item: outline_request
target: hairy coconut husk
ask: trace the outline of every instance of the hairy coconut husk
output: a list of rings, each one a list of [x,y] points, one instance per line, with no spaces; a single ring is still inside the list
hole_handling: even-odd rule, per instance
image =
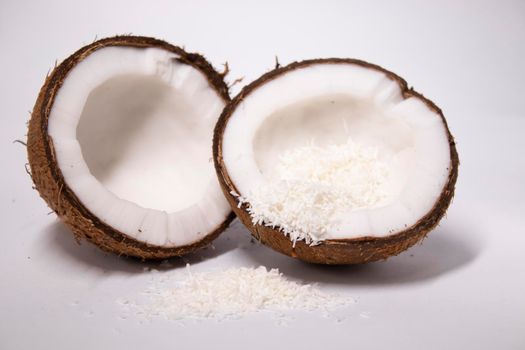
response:
[[[441,110],[431,101],[419,93],[408,87],[406,81],[397,75],[381,67],[360,60],[335,58],[315,59],[292,63],[284,67],[277,67],[245,87],[225,108],[215,127],[213,149],[215,166],[223,192],[235,213],[256,239],[279,252],[304,261],[322,264],[355,264],[381,260],[398,254],[424,239],[429,232],[434,228],[445,214],[452,200],[458,173],[459,160],[454,140]],[[268,82],[291,71],[315,64],[345,64],[358,65],[365,68],[379,71],[398,84],[404,98],[415,97],[422,101],[441,118],[447,132],[449,142],[451,163],[449,170],[448,180],[432,209],[415,224],[398,233],[384,237],[362,237],[351,239],[330,239],[323,241],[318,245],[310,246],[299,240],[296,245],[280,231],[278,227],[274,228],[262,225],[254,225],[247,210],[249,205],[245,203],[239,206],[238,199],[231,193],[240,193],[236,188],[229,175],[223,160],[223,151],[222,147],[224,132],[229,119],[237,107],[248,95]]]
[[[201,240],[190,245],[175,247],[163,247],[150,245],[136,240],[117,230],[103,222],[88,210],[68,186],[64,179],[55,157],[53,142],[47,131],[50,112],[56,95],[70,71],[80,62],[94,52],[105,47],[115,46],[139,48],[157,48],[172,52],[180,56],[177,61],[190,65],[203,73],[211,85],[226,103],[230,100],[227,86],[223,80],[224,76],[216,71],[201,54],[187,53],[181,48],[154,38],[135,36],[117,36],[99,40],[78,50],[56,67],[48,76],[39,94],[30,119],[27,143],[27,149],[32,178],[35,186],[41,196],[59,217],[72,231],[78,239],[85,239],[95,244],[104,250],[122,255],[138,257],[144,259],[160,259],[187,254],[207,245],[212,241],[227,227],[234,217],[233,213],[229,214],[225,221]]]

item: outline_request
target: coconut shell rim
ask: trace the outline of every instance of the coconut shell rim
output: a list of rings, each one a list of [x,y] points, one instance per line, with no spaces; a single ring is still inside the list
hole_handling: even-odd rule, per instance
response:
[[[179,56],[176,60],[182,63],[190,65],[203,73],[209,83],[226,104],[230,101],[229,90],[224,80],[224,74],[218,73],[208,61],[200,54],[187,52],[181,48],[159,39],[143,36],[121,35],[100,39],[79,49],[57,65],[47,77],[40,91],[29,122],[28,145],[27,150],[32,179],[41,196],[74,233],[77,239],[84,238],[97,245],[104,250],[113,252],[120,255],[133,256],[145,259],[160,259],[187,254],[208,245],[223,232],[235,217],[231,210],[223,222],[210,232],[199,240],[187,245],[171,247],[158,246],[137,240],[103,222],[87,208],[83,204],[67,184],[56,160],[52,138],[48,135],[47,130],[49,116],[56,94],[60,89],[68,74],[77,64],[97,50],[108,47],[157,48],[172,52]],[[89,225],[93,226],[94,232],[87,233],[73,227],[73,223],[67,220],[68,208],[64,208],[65,203],[59,200],[65,200],[67,204],[78,210],[82,219],[87,220]],[[47,187],[40,177],[48,175],[42,172],[39,155],[37,147],[44,147],[45,155],[51,178],[46,180],[53,181],[59,193],[47,193]],[[93,237],[101,233],[109,237]]]
[[[285,66],[278,66],[247,85],[238,93],[224,109],[215,127],[213,143],[213,155],[215,167],[223,192],[235,213],[241,219],[243,214],[249,216],[246,203],[238,207],[238,201],[230,192],[240,193],[230,178],[222,157],[222,144],[224,132],[229,119],[239,104],[254,91],[265,84],[291,71],[318,64],[351,64],[382,72],[399,86],[403,99],[414,97],[419,99],[439,116],[446,130],[450,152],[450,162],[448,179],[440,195],[431,209],[414,224],[399,232],[382,237],[364,236],[354,238],[332,239],[321,241],[319,245],[310,246],[301,241],[296,242],[296,246],[292,246],[293,242],[286,237],[279,229],[261,225],[254,225],[245,219],[241,221],[249,228],[252,235],[266,244],[263,236],[268,234],[259,231],[268,232],[276,238],[280,235],[286,238],[286,252],[269,244],[272,248],[285,254],[290,255],[309,262],[336,264],[358,263],[383,259],[397,254],[423,239],[439,222],[444,215],[454,196],[456,182],[458,175],[459,159],[454,138],[451,133],[447,122],[440,108],[433,102],[422,94],[409,87],[406,81],[396,74],[378,65],[357,59],[349,58],[334,58],[319,58],[293,62]],[[353,249],[360,249],[363,253],[363,261],[330,261],[322,257],[311,259],[306,256],[296,255],[295,250],[310,251],[318,250],[323,246],[347,246]],[[398,246],[404,249],[393,249],[377,256],[365,251],[372,246],[386,246]],[[410,244],[405,247],[405,242],[411,240]]]

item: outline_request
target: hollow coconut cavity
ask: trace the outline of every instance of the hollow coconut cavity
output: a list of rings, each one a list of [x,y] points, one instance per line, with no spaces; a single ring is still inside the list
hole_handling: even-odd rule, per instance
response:
[[[145,258],[163,258],[185,254],[209,243],[227,226],[233,215],[222,193],[213,169],[211,145],[214,125],[224,106],[229,100],[228,90],[222,78],[202,56],[189,53],[163,41],[145,37],[121,36],[100,40],[79,50],[52,71],[41,90],[29,123],[28,154],[32,177],[37,189],[48,204],[79,238],[85,238],[104,249],[120,254]]]
[[[320,59],[293,63],[270,72],[244,88],[224,110],[215,129],[214,142],[215,165],[223,191],[236,214],[258,240],[280,252],[310,262],[332,264],[361,263],[383,259],[399,253],[424,238],[443,216],[453,197],[459,161],[453,139],[441,110],[428,99],[408,87],[402,78],[380,67],[361,61],[349,59]]]

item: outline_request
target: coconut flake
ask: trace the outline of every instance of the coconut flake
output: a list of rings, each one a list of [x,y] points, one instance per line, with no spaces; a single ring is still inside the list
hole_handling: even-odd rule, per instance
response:
[[[312,246],[322,242],[327,231],[337,224],[340,216],[351,210],[373,207],[387,196],[382,187],[386,180],[389,172],[387,163],[378,158],[378,149],[357,144],[350,139],[346,143],[339,145],[318,146],[313,143],[284,152],[279,158],[275,173],[260,186],[251,191],[245,196],[237,196],[240,204],[247,203],[253,224],[263,225],[278,229],[295,243],[300,240]]]
[[[160,316],[173,320],[196,319],[217,319],[238,318],[248,314],[263,311],[274,312],[282,316],[285,310],[299,310],[310,311],[317,310],[328,311],[356,302],[351,298],[321,291],[317,286],[310,284],[302,284],[286,279],[278,269],[268,269],[262,265],[257,268],[231,268],[224,270],[194,273],[187,263],[185,278],[181,279],[172,274],[160,278],[156,276],[146,292],[149,297],[146,303],[139,305],[136,301],[124,299],[116,301],[128,311],[133,310],[137,315],[142,315],[149,319]]]

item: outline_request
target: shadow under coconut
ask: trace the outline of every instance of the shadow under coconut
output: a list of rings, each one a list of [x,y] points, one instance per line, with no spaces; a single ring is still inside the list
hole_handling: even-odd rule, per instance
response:
[[[265,266],[269,268],[277,268],[287,277],[310,283],[320,283],[346,285],[357,287],[362,286],[381,286],[420,283],[437,278],[465,267],[476,259],[483,250],[483,244],[479,237],[474,237],[469,231],[450,222],[432,232],[423,242],[396,256],[383,261],[359,265],[337,266],[328,266],[305,263],[276,252],[252,239],[248,231],[238,220],[234,220],[228,229],[215,240],[211,246],[182,257],[177,257],[161,261],[144,261],[134,258],[121,257],[114,254],[105,252],[87,241],[76,242],[73,235],[65,225],[58,220],[46,228],[45,237],[52,253],[69,262],[98,269],[105,273],[115,271],[132,274],[141,273],[146,269],[168,270],[182,268],[188,263],[194,265],[220,256],[235,249],[246,266]]]
[[[483,249],[481,242],[466,230],[450,225],[446,225],[435,230],[421,243],[398,255],[382,261],[360,265],[332,266],[309,264],[283,255],[261,245],[243,251],[247,259],[251,259],[255,265],[261,265],[271,268],[278,268],[286,276],[310,283],[344,284],[354,286],[394,285],[401,284],[419,283],[436,278],[459,269],[474,261]]]
[[[103,251],[96,246],[84,240],[77,242],[72,233],[61,221],[57,220],[46,228],[45,236],[52,251],[56,254],[74,263],[97,268],[105,272],[112,271],[116,271],[133,274],[134,273],[142,273],[145,269],[169,270],[184,267],[188,263],[193,265],[206,260],[212,259],[238,247],[238,240],[230,236],[238,234],[238,230],[232,230],[233,224],[214,241],[212,245],[199,250],[183,257],[176,257],[163,260],[147,261],[143,261],[137,258],[120,256],[115,254]]]

